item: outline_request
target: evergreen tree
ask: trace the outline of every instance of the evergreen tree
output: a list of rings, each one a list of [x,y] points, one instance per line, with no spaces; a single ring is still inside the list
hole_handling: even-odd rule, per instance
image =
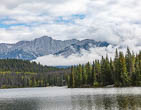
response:
[[[96,59],[95,64],[95,70],[96,80],[94,85],[97,86],[99,86],[101,82],[101,66],[98,59],[97,61]]]
[[[82,66],[80,64],[78,67],[78,72],[79,76],[78,74],[78,79],[79,85],[78,83],[79,87],[81,86],[83,82],[82,81]]]
[[[120,72],[119,70],[120,78],[120,82],[121,80],[120,84],[121,83],[120,85],[125,86],[129,85],[128,82],[129,84],[128,80],[129,82],[128,75],[126,66],[126,62],[124,56],[122,52],[120,52],[119,55],[119,59],[120,63],[119,61],[120,67],[119,65],[120,70],[119,68]]]
[[[119,69],[120,69],[119,65],[120,61],[119,63],[119,56],[117,48],[116,50],[114,62],[114,82],[116,86],[118,86],[120,81],[120,75],[119,72],[120,74]]]
[[[88,77],[87,82],[89,84],[90,84],[92,80],[91,67],[90,63],[88,62],[85,67],[86,69],[86,73]]]

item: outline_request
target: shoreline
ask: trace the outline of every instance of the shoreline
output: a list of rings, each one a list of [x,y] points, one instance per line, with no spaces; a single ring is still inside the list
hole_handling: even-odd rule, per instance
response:
[[[17,88],[0,88],[0,90],[6,90],[19,89],[37,89],[41,88],[41,89],[45,88],[49,89],[47,88],[60,88],[73,89],[113,89],[120,88],[118,89],[122,88],[120,89],[127,88],[141,88],[141,87],[137,86],[123,87],[88,87],[90,88],[86,87],[81,87],[73,88],[69,88],[66,86],[51,86],[47,87],[31,87]]]

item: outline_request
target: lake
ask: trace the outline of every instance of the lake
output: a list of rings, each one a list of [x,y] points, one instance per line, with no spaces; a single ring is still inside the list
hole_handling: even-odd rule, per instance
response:
[[[0,89],[0,110],[141,110],[141,88],[136,87],[130,88],[90,88],[70,89],[66,87],[51,87],[47,88],[31,88],[11,89]]]

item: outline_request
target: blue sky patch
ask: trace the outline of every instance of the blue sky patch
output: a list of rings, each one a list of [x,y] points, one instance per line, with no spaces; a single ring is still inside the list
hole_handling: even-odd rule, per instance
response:
[[[75,20],[78,19],[84,19],[85,17],[85,15],[81,14],[75,14],[75,15],[64,17],[65,16],[60,16],[54,21],[57,23],[68,23],[75,24]]]

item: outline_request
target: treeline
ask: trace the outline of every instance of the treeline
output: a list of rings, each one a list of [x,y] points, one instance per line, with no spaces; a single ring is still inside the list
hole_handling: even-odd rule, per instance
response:
[[[44,66],[39,63],[38,64],[35,62],[31,62],[27,60],[15,59],[0,59],[0,71],[5,71],[20,72],[40,72],[38,73],[42,72],[46,72],[54,70],[59,70],[59,69],[54,67]]]
[[[91,65],[88,61],[88,63],[84,65],[80,65],[71,67],[71,73],[72,74],[68,75],[68,87],[72,88],[81,87],[102,87],[110,85],[112,86],[119,87],[137,86],[141,86],[141,51],[140,53],[135,55],[132,51],[131,53],[128,47],[127,50],[127,52],[124,56],[123,52],[118,52],[118,50],[116,50],[115,57],[113,61],[111,58],[109,60],[108,54],[105,59],[103,56],[101,60],[95,60]]]
[[[1,59],[0,62],[0,88],[14,88],[31,87],[39,87],[56,86],[62,86],[66,85],[66,77],[69,72],[70,74],[70,69],[60,69],[53,67],[44,66],[40,64],[35,63],[37,62],[32,62],[23,60],[11,59]]]

